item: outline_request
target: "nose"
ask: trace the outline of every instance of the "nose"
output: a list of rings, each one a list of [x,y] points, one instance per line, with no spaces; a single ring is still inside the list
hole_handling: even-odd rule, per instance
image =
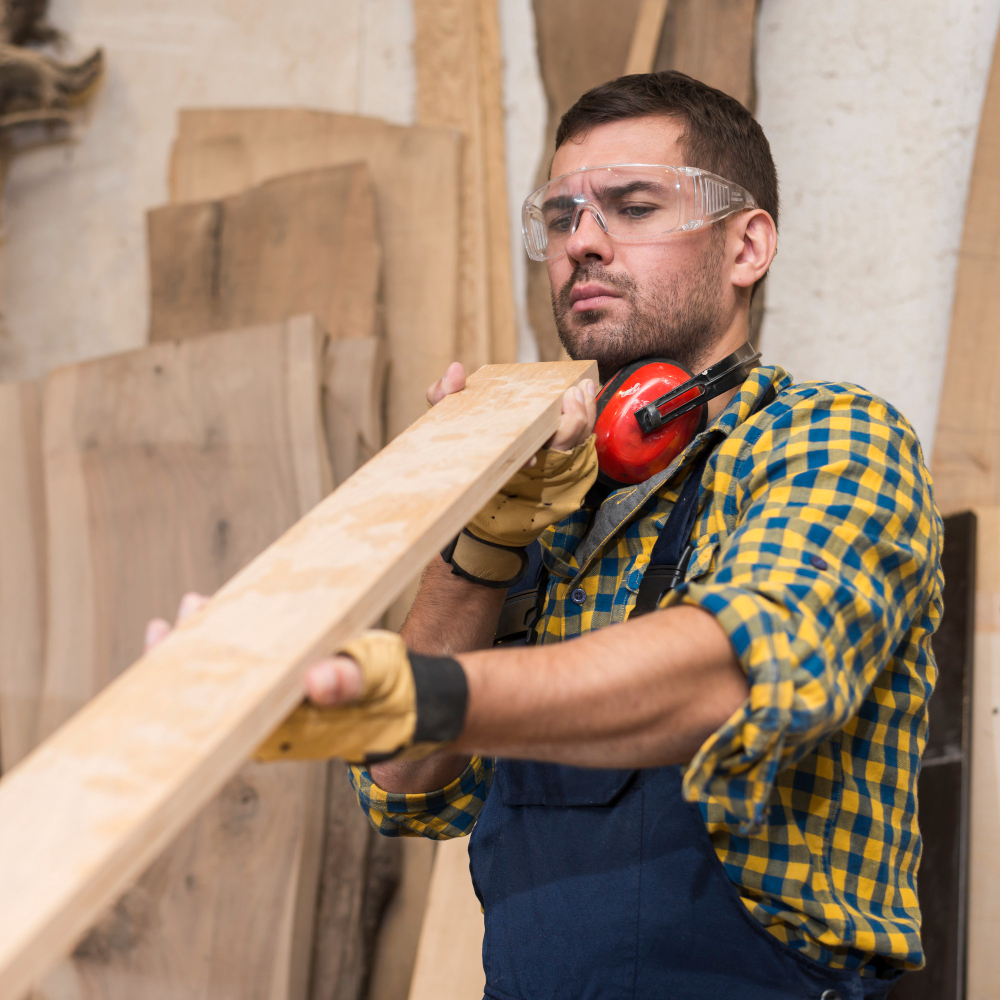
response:
[[[567,238],[566,251],[568,257],[576,262],[599,261],[605,265],[610,264],[614,257],[613,241],[599,222],[593,209],[585,205],[580,208],[577,229]]]

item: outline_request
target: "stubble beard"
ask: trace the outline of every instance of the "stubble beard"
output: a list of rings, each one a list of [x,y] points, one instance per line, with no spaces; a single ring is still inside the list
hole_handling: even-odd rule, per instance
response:
[[[553,312],[560,341],[572,359],[597,360],[602,384],[631,362],[650,356],[668,357],[695,373],[701,369],[724,332],[722,325],[723,308],[720,293],[720,274],[723,257],[722,248],[714,241],[707,249],[703,264],[687,274],[688,282],[680,276],[666,287],[657,288],[655,295],[643,296],[636,280],[629,275],[608,273],[601,264],[578,264],[564,286],[552,295]],[[603,308],[572,314],[570,296],[574,285],[591,280],[613,287],[630,307],[627,319],[611,322]]]

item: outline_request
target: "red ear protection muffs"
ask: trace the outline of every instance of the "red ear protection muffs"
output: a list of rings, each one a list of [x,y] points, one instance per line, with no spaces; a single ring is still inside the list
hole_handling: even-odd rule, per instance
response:
[[[621,369],[602,389],[597,398],[596,443],[602,481],[615,486],[641,483],[666,468],[705,426],[708,401],[743,382],[760,356],[751,346],[744,345],[722,360],[694,377],[681,364],[666,358],[643,358]]]

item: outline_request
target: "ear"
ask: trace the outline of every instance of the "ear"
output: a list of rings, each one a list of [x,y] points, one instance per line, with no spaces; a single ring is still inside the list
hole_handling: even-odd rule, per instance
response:
[[[733,260],[732,281],[736,287],[750,288],[767,273],[777,249],[777,235],[775,223],[769,213],[761,209],[756,209],[733,217],[735,225],[731,238],[735,236],[741,243]]]

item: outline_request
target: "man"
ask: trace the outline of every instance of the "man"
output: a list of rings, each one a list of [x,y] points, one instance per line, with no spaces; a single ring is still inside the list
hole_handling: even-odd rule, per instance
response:
[[[380,723],[358,735],[357,760],[416,742],[430,755],[351,768],[363,808],[382,833],[442,838],[469,834],[473,882],[484,906],[487,995],[498,1000],[601,997],[861,998],[885,996],[902,970],[920,966],[916,785],[935,670],[930,641],[941,613],[941,525],[914,430],[888,404],[854,385],[796,384],[778,367],[754,367],[707,406],[707,424],[661,472],[633,484],[594,483],[595,386],[568,392],[556,436],[428,570],[400,638],[375,632],[310,670],[306,684],[314,706],[366,705]],[[732,99],[677,72],[625,77],[585,94],[561,121],[549,184],[525,203],[527,245],[547,262],[559,335],[571,357],[597,359],[602,382],[637,360],[659,355],[699,373],[733,355],[747,340],[752,290],[764,279],[776,249],[777,180],[766,138],[747,111]],[[546,571],[535,646],[490,649],[507,589],[523,568],[522,548],[538,538]],[[656,590],[649,614],[635,614],[658,538],[674,549],[676,586]],[[746,199],[714,216],[684,185],[706,178]],[[428,393],[432,404],[465,384],[459,365]],[[276,757],[297,732],[294,716],[263,755]],[[312,708],[312,724],[336,726],[337,709]],[[388,717],[402,721],[390,734],[378,731]],[[663,177],[677,179],[667,199]]]

